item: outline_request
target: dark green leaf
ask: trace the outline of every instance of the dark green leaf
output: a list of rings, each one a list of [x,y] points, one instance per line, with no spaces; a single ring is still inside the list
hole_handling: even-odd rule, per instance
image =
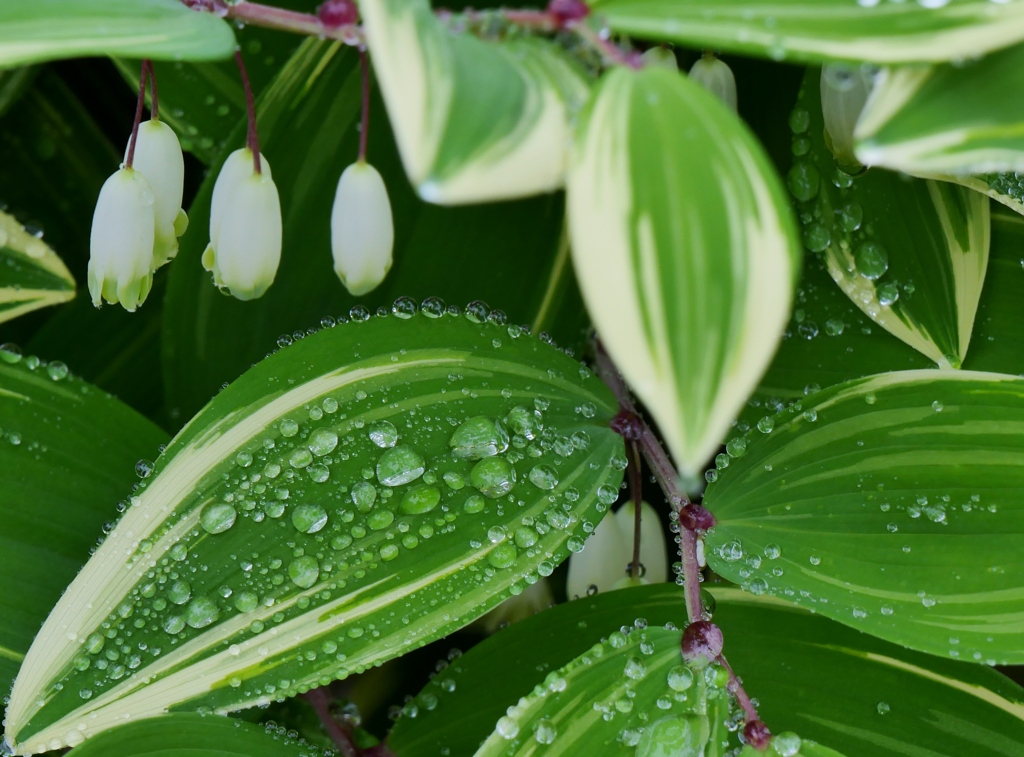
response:
[[[318,749],[287,734],[284,728],[265,727],[228,718],[190,714],[175,714],[126,724],[98,735],[72,750],[69,757],[281,757],[315,757],[322,753]]]
[[[465,318],[428,310],[422,314],[398,304],[394,315],[325,329],[265,359],[217,396],[170,444],[145,482],[130,498],[131,507],[57,604],[26,658],[8,709],[8,735],[21,751],[41,751],[73,730],[88,736],[117,725],[128,711],[135,718],[203,707],[223,713],[282,698],[360,671],[452,632],[547,574],[575,548],[616,498],[625,463],[621,438],[607,426],[617,406],[599,378],[556,349],[476,309]],[[111,631],[133,641],[128,650],[106,641]]]
[[[279,189],[284,217],[284,250],[276,282],[262,299],[244,303],[219,294],[198,260],[208,241],[209,207],[216,166],[189,212],[191,221],[177,260],[172,264],[164,333],[164,367],[171,417],[183,420],[202,406],[217,389],[272,349],[278,337],[316,326],[322,317],[344,315],[357,301],[370,308],[389,306],[397,296],[439,296],[460,305],[477,298],[504,309],[512,321],[550,332],[563,343],[575,343],[587,321],[573,284],[567,244],[559,245],[563,203],[559,194],[510,203],[454,208],[431,206],[418,201],[408,184],[388,128],[382,103],[374,96],[368,160],[382,173],[390,195],[396,232],[395,264],[380,288],[358,301],[349,295],[334,274],[330,248],[330,212],[338,177],[357,155],[360,86],[356,52],[331,42],[307,41],[264,96],[260,110],[260,141]],[[228,149],[242,145],[242,133],[239,129]]]
[[[0,350],[0,518],[4,524],[0,528],[0,582],[5,587],[0,594],[0,688],[6,688],[46,615],[84,562],[105,521],[116,519],[115,502],[126,494],[135,478],[134,465],[140,458],[153,457],[167,436],[159,429],[116,400],[69,374],[62,363],[41,364],[38,359]]]
[[[714,618],[725,634],[725,652],[750,694],[758,699],[760,715],[775,733],[792,730],[849,755],[879,757],[1008,757],[1024,750],[1024,689],[986,667],[910,651],[768,597],[756,597],[733,588],[711,587],[718,604]],[[533,683],[623,625],[632,626],[639,616],[652,626],[685,619],[682,589],[665,584],[617,591],[566,603],[502,630],[448,665],[412,702],[417,716],[400,718],[387,740],[397,757],[471,757],[498,719]]]
[[[927,652],[995,664],[1024,662],[1019,639],[1024,629],[1024,596],[1016,577],[1024,565],[1024,452],[1020,428],[1024,418],[1024,380],[1000,374],[927,370],[888,373],[840,384],[807,397],[776,416],[770,434],[754,429],[726,445],[732,459],[708,488],[704,500],[719,521],[707,538],[709,561],[716,572],[758,594],[773,594],[875,635]]]

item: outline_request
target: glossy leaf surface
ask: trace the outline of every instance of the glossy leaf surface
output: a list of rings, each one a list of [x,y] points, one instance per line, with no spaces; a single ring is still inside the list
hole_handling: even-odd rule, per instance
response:
[[[331,206],[341,171],[357,157],[360,85],[356,52],[329,42],[307,41],[263,96],[259,109],[261,149],[272,165],[284,215],[284,247],[277,281],[262,299],[245,303],[219,294],[199,260],[208,240],[210,198],[219,164],[214,167],[189,210],[190,226],[170,275],[163,334],[164,366],[170,416],[180,424],[205,404],[224,382],[232,381],[274,347],[279,337],[289,340],[328,317],[344,316],[358,303],[370,309],[389,307],[398,296],[439,297],[460,306],[478,298],[504,310],[513,322],[530,326],[534,333],[549,331],[563,346],[577,342],[587,320],[573,282],[567,242],[560,243],[564,208],[560,196],[462,208],[443,208],[422,203],[410,189],[392,140],[381,101],[373,97],[373,133],[369,141],[369,162],[382,173],[390,196],[396,232],[394,265],[383,284],[371,294],[358,299],[348,295],[333,270],[330,241]],[[227,148],[232,149],[244,143],[241,125]]]
[[[435,15],[427,0],[369,0],[360,5],[368,42],[408,177],[423,199],[444,205],[521,197],[558,188],[563,184],[569,134],[568,115],[580,108],[588,95],[588,85],[582,70],[556,47],[544,41],[487,42],[468,34],[452,34]]]
[[[712,454],[768,364],[785,325],[799,263],[799,246],[784,191],[757,140],[715,96],[675,72],[653,68],[634,71],[619,67],[604,76],[579,124],[568,189],[573,258],[584,298],[601,340],[631,386],[654,415],[678,466],[691,475]]]
[[[1024,107],[1017,98],[1005,96],[1024,85],[1024,45],[1017,45],[972,62],[953,65],[902,67],[883,70],[857,127],[857,154],[866,164],[881,165],[912,174],[966,174],[1024,170]]]
[[[680,652],[682,631],[660,627],[634,628],[628,636],[618,631],[609,631],[609,637],[566,665],[548,674],[497,722],[493,731],[475,753],[475,757],[590,754],[651,757],[664,754],[702,754],[708,757],[722,757],[729,745],[729,733],[724,726],[730,710],[730,695],[724,690],[727,677],[715,686],[705,683],[703,670],[693,670],[684,665]]]
[[[989,202],[983,195],[963,187],[935,180],[913,179],[882,169],[871,169],[853,176],[838,164],[826,144],[819,87],[820,71],[810,68],[790,123],[793,134],[794,161],[786,179],[801,221],[804,247],[823,256],[830,274],[847,296],[874,321],[942,367],[960,367],[967,353],[989,257],[990,235]]]
[[[86,559],[105,522],[116,519],[115,505],[137,479],[134,466],[140,458],[152,457],[166,437],[162,431],[113,398],[69,374],[62,363],[41,364],[38,359],[0,350],[0,526],[0,581],[5,589],[0,594],[0,688],[7,688],[42,621]]]
[[[1002,757],[1024,748],[1024,690],[999,673],[985,667],[907,650],[778,600],[720,586],[712,586],[717,605],[714,620],[724,631],[729,662],[742,676],[748,692],[759,700],[759,713],[775,732],[794,731],[848,755],[870,754],[874,757],[963,757]],[[395,724],[387,744],[398,757],[433,757],[446,748],[451,757],[470,757],[501,715],[538,679],[561,666],[564,659],[582,654],[609,632],[642,617],[650,627],[676,621],[685,615],[681,588],[664,584],[601,594],[560,605],[498,632],[453,662],[413,700],[416,717],[404,716]]]
[[[230,27],[214,14],[194,12],[176,0],[106,0],[100,3],[93,0],[36,0],[32,2],[6,2],[0,9],[0,68],[38,61],[95,55],[131,55],[156,59],[207,60],[230,57],[235,43]]]
[[[26,312],[68,301],[75,296],[75,282],[67,268],[55,252],[41,240],[28,232],[13,216],[0,211],[0,323],[14,318]]]
[[[864,631],[907,646],[945,656],[996,663],[1017,663],[1024,659],[1020,644],[1024,598],[1016,585],[1024,541],[1024,504],[1022,500],[1020,424],[1024,417],[1024,381],[1004,374],[933,371],[896,372],[848,382],[816,393],[777,415],[768,435],[755,428],[727,445],[732,461],[708,488],[704,500],[719,521],[707,540],[710,563],[716,572],[757,594],[774,594]]]
[[[177,714],[130,723],[100,734],[77,747],[69,754],[75,757],[167,757],[170,753],[175,757],[306,757],[316,757],[322,753],[317,749],[284,733],[285,729],[274,729],[227,718],[204,716],[196,714]]]
[[[647,39],[674,41],[693,48],[712,48],[741,54],[766,56],[775,60],[840,61],[860,60],[881,63],[955,60],[984,54],[1024,39],[1024,5],[1013,0],[995,7],[987,0],[955,0],[942,4],[857,2],[850,0],[652,0],[599,0],[594,7],[615,31]]]
[[[433,312],[434,318],[398,303],[395,315],[325,329],[266,359],[218,395],[167,447],[124,516],[55,608],[26,659],[8,707],[8,734],[23,752],[37,752],[75,732],[90,737],[123,719],[205,707],[221,713],[279,699],[354,673],[452,632],[555,568],[616,499],[624,463],[621,439],[606,425],[616,408],[607,389],[578,362],[516,328]],[[131,643],[127,650],[105,636],[108,627]]]

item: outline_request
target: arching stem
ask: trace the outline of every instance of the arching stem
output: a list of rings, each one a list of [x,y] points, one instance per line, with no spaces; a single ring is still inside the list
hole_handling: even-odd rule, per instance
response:
[[[261,159],[255,112],[254,99],[248,75],[240,51],[236,50],[235,57],[239,70],[245,94],[248,120],[247,145],[253,154],[254,170],[256,174],[261,174]]]
[[[147,59],[143,64],[147,67],[150,81],[150,111],[152,120],[159,120],[158,99],[158,92],[157,81],[154,67],[152,61]]]
[[[146,86],[149,61],[144,60],[141,67],[140,80],[136,110],[125,163],[125,168],[131,168],[133,164],[136,145],[144,104]]]
[[[640,577],[641,520],[642,516],[642,476],[640,455],[638,447],[635,441],[630,441],[628,445],[630,454],[628,464],[632,502],[634,507],[633,544],[632,562],[630,573],[634,580]]]

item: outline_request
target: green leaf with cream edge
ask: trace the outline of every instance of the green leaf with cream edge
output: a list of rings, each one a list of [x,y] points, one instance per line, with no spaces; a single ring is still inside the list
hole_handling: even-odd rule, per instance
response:
[[[893,3],[846,0],[596,0],[593,8],[615,32],[647,39],[672,41],[694,48],[712,48],[738,54],[766,56],[776,60],[819,61],[865,61],[883,63],[946,61],[978,56],[1024,40],[1024,3],[1016,0],[995,4],[988,0],[951,0],[940,8],[926,7],[919,3]]]
[[[954,65],[894,67],[882,70],[858,122],[855,133],[857,155],[865,164],[885,166],[915,175],[963,175],[1024,170],[1024,106],[1018,98],[1006,95],[1024,87],[1024,45],[1017,45],[971,62]]]
[[[850,381],[814,394],[775,416],[775,429],[766,435],[755,429],[728,445],[735,457],[707,489],[704,502],[719,521],[707,537],[708,561],[716,572],[758,594],[770,593],[877,636],[919,650],[962,659],[1014,665],[1024,661],[1020,640],[1024,627],[1024,592],[1018,582],[1024,563],[1024,380],[1003,374],[922,370],[897,372]]]
[[[54,251],[40,239],[27,231],[13,216],[0,211],[0,323],[37,309],[66,302],[75,297],[75,282],[68,269]]]
[[[513,757],[597,754],[607,757],[656,757],[663,755],[722,757],[731,743],[725,722],[736,704],[723,685],[728,679],[706,682],[704,672],[686,667],[680,653],[682,631],[654,626],[625,633],[614,631],[588,651],[543,678],[498,720],[495,729],[476,752],[474,757]]]
[[[199,709],[226,712],[286,697],[387,660],[454,631],[546,574],[581,543],[617,496],[625,462],[621,440],[607,425],[617,406],[603,384],[576,361],[518,329],[451,316],[437,321],[419,313],[406,320],[379,317],[323,330],[265,359],[224,390],[172,440],[126,513],[53,610],[25,660],[7,711],[7,733],[20,754],[35,753],[106,729],[125,719]]]
[[[164,60],[212,60],[230,57],[236,44],[231,29],[225,21],[210,13],[197,13],[176,0],[35,0],[31,2],[5,2],[0,5],[0,68],[47,60],[100,55],[123,55]]]
[[[693,476],[718,446],[773,355],[788,317],[795,279],[800,267],[799,243],[784,190],[755,136],[713,96],[677,73],[651,68],[635,71],[618,68],[606,73],[581,117],[568,182],[569,224],[575,268],[588,310],[604,345],[625,377],[656,418],[678,466]]]
[[[882,327],[942,367],[960,367],[967,353],[990,255],[990,219],[988,198],[970,189],[940,181],[909,178],[883,169],[872,169],[852,176],[840,167],[827,146],[821,104],[818,68],[807,72],[798,102],[790,118],[795,156],[787,180],[801,222],[804,246],[822,254],[830,275],[855,305]]]
[[[423,200],[445,205],[522,197],[562,187],[570,129],[567,120],[586,100],[589,85],[581,68],[555,46],[542,40],[484,41],[469,35],[452,33],[439,21],[426,0],[366,0],[360,7],[374,66],[407,174]]]

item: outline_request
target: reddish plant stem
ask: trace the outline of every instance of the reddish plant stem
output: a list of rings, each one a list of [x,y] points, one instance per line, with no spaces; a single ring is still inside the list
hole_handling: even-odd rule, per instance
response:
[[[136,145],[144,104],[148,67],[148,61],[144,60],[141,67],[140,80],[136,110],[125,163],[125,168],[131,168],[133,164]]]
[[[245,94],[248,120],[247,145],[253,154],[254,172],[261,175],[261,159],[255,112],[254,99],[248,75],[240,51],[236,50],[235,57],[239,70]]]
[[[155,70],[152,61],[147,59],[144,63],[148,70],[150,85],[150,111],[152,120],[159,120],[158,99],[158,90]]]
[[[639,450],[635,441],[629,441],[628,445],[630,454],[627,464],[629,474],[631,494],[634,511],[633,551],[631,569],[631,576],[634,580],[641,577],[640,568],[641,527],[642,511],[642,474]]]
[[[356,24],[333,27],[324,25],[316,15],[299,12],[264,4],[240,0],[232,4],[226,3],[222,0],[182,0],[185,4],[197,9],[213,11],[218,15],[251,25],[326,39],[339,40],[350,45],[362,44],[362,31]]]
[[[342,757],[360,757],[360,752],[352,740],[349,732],[334,719],[330,712],[330,700],[325,688],[317,688],[309,691],[305,694],[305,698],[315,710],[325,730],[337,746]]]
[[[695,532],[684,528],[680,528],[680,549],[684,583],[684,591],[687,615],[690,623],[703,618],[703,608],[700,591],[700,568],[696,552],[697,536]]]
[[[638,69],[643,66],[642,56],[634,51],[625,51],[606,38],[584,20],[567,23],[566,28],[572,30],[584,41],[599,52],[607,61],[613,64]]]
[[[362,107],[358,159],[360,163],[365,163],[366,159],[369,124],[370,102],[370,88],[369,69],[366,48],[361,48],[359,52],[362,84]]]
[[[724,655],[720,655],[718,661],[728,670],[730,678],[726,688],[736,697],[738,703],[744,712],[747,722],[751,722],[759,719],[758,713],[751,699],[743,687]]]

